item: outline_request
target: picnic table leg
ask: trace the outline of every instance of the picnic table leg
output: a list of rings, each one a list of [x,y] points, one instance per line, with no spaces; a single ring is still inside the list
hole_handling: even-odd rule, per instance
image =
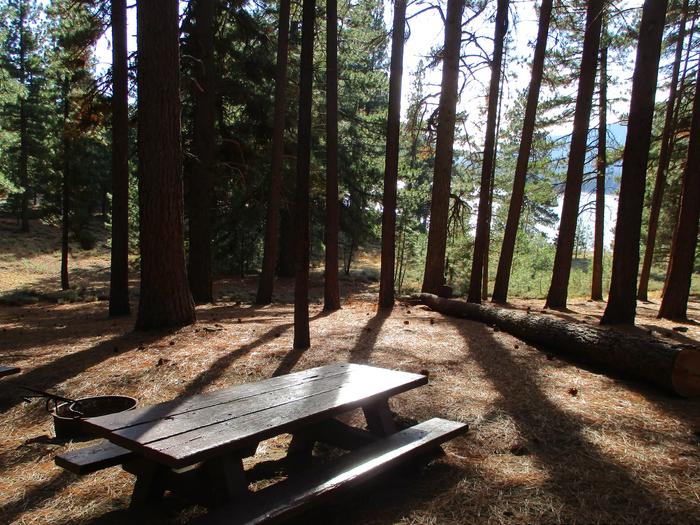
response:
[[[229,454],[222,457],[206,462],[203,466],[211,487],[212,505],[218,506],[234,499],[249,495],[248,483],[243,466],[241,454]]]
[[[362,408],[367,422],[368,430],[376,436],[381,437],[387,436],[396,432],[396,426],[390,409],[388,404],[388,400],[385,399],[372,405],[370,405]]]
[[[165,491],[164,478],[167,468],[150,461],[144,460],[136,460],[129,463],[126,470],[136,475],[136,479],[131,498],[130,506],[132,509],[140,507],[151,501],[162,498]]]
[[[288,447],[286,458],[288,464],[292,469],[301,468],[308,466],[312,458],[313,449],[317,440],[317,435],[315,431],[315,427],[311,427],[297,432],[292,435],[292,439]]]

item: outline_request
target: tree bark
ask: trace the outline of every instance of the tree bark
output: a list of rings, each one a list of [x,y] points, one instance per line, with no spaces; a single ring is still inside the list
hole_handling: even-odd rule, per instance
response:
[[[689,4],[689,0],[684,0],[679,28],[679,37],[676,46],[671,81],[666,109],[657,169],[650,207],[647,236],[645,247],[645,253],[639,280],[637,299],[643,301],[648,301],[648,286],[654,254],[659,217],[666,183],[666,174],[670,161],[672,136],[677,123],[675,110],[678,91],[678,83],[683,55],[683,49],[685,38],[685,33]]]
[[[584,39],[577,97],[564,196],[551,283],[545,306],[552,308],[562,308],[566,306],[571,265],[579,208],[579,204],[585,160],[589,125],[595,82],[597,57],[599,49],[604,0],[592,0],[587,4],[586,27]]]
[[[498,153],[500,128],[501,126],[501,115],[503,99],[503,93],[506,71],[506,67],[502,67],[500,81],[498,109],[498,113],[495,131],[495,138],[493,152],[493,159],[489,183],[489,187],[488,210],[487,215],[489,219],[489,224],[486,230],[482,277],[481,290],[481,297],[482,301],[488,300],[489,269],[491,237],[491,222],[493,207],[493,200]]]
[[[338,273],[339,202],[338,197],[338,76],[337,21],[337,0],[327,0],[326,11],[327,34],[326,47],[326,157],[327,164],[326,187],[325,256],[324,291],[324,311],[334,311],[340,309],[340,295]]]
[[[311,133],[314,26],[315,16],[315,0],[303,0],[302,17],[302,41],[300,63],[299,119],[298,124],[296,204],[296,261],[294,323],[294,348],[301,349],[310,347],[309,318],[309,260],[310,256],[309,227],[309,192]]]
[[[494,188],[495,184],[495,159],[494,159],[489,184],[488,210],[487,214],[489,218],[489,224],[485,234],[484,246],[485,246],[482,265],[481,294],[481,300],[485,301],[488,300],[489,267],[490,247],[490,232],[492,212]],[[496,157],[497,143],[494,149],[494,157]]]
[[[453,156],[453,148],[455,124],[461,38],[461,22],[464,2],[460,0],[448,0],[446,18],[444,46],[442,56],[442,84],[439,104],[433,181],[427,249],[422,292],[440,293],[444,283],[444,273],[451,175]]]
[[[263,260],[256,299],[256,304],[262,305],[271,303],[274,284],[275,265],[277,253],[282,184],[282,171],[284,147],[284,137],[286,106],[286,95],[289,31],[290,9],[290,0],[280,0],[279,11],[277,51],[275,78],[275,99],[271,153],[270,193],[267,211]]]
[[[698,222],[700,218],[700,163],[700,83],[700,65],[699,65],[694,98],[692,119],[686,166],[684,173],[680,213],[671,249],[673,256],[670,263],[665,290],[658,317],[682,321],[687,319],[687,305],[695,259],[695,252],[698,234]]]
[[[683,62],[683,72],[680,79],[679,85],[681,92],[677,95],[679,103],[677,105],[674,112],[674,120],[678,122],[682,104],[681,103],[685,93],[685,89],[692,88],[686,81],[688,74],[690,70],[689,65],[693,49],[693,45],[689,45],[686,50],[685,56]],[[670,222],[672,232],[671,241],[671,245],[674,244],[677,233],[677,225],[679,221],[682,195],[680,191],[672,206],[669,207],[673,216]],[[661,295],[662,299],[665,294],[668,281],[668,275],[672,265],[673,255],[673,251],[669,250],[665,279]],[[694,20],[690,28],[687,41],[692,42],[695,34],[696,24]],[[675,134],[671,142],[669,156],[673,156],[678,137]],[[694,12],[695,16],[698,12],[698,5],[696,2]]]
[[[608,303],[601,324],[633,324],[636,312],[637,277],[639,272],[639,249],[647,164],[651,139],[651,135],[658,70],[667,5],[667,0],[646,0],[644,4],[632,88],[627,134],[623,160],[613,254],[613,263]]]
[[[603,265],[604,243],[604,221],[606,186],[607,154],[607,86],[608,82],[607,73],[607,19],[604,19],[604,26],[602,30],[603,42],[600,52],[599,81],[599,115],[598,138],[596,166],[596,193],[594,239],[594,245],[592,271],[591,300],[603,300]]]
[[[29,199],[30,193],[29,184],[28,161],[29,154],[28,133],[28,118],[26,104],[26,100],[24,96],[19,96],[19,103],[20,149],[18,163],[20,185],[22,186],[22,191],[20,207],[20,228],[22,232],[29,232]],[[26,33],[27,29],[25,25],[26,21],[26,3],[21,1],[18,7],[19,15],[19,68],[19,81],[22,86],[26,88]]]
[[[548,32],[551,18],[553,0],[543,0],[540,10],[540,14],[537,40],[533,59],[531,79],[529,85],[523,126],[507,219],[494,286],[492,301],[498,303],[506,303],[513,257],[523,201],[529,161],[536,121],[536,115],[541,84],[543,75]]]
[[[191,37],[196,61],[193,88],[194,107],[193,124],[193,145],[195,157],[189,187],[189,239],[188,280],[193,299],[196,304],[213,302],[212,279],[211,215],[212,205],[216,203],[212,195],[216,146],[216,132],[215,127],[216,113],[214,39],[214,22],[217,0],[196,0],[193,5],[192,14],[194,21]]]
[[[564,354],[619,374],[645,381],[682,396],[691,397],[700,395],[700,349],[686,345],[674,345],[650,336],[637,335],[565,321],[547,316],[486,305],[471,304],[460,300],[446,299],[423,293],[412,297],[415,302],[421,303],[436,311],[449,315],[481,322],[496,327],[532,344],[544,347],[549,352]]]
[[[400,116],[405,28],[406,0],[395,0],[394,7],[389,94],[389,104],[387,122],[387,132],[383,198],[381,260],[379,306],[383,308],[392,308],[394,304],[394,277],[396,242],[396,212],[400,133]]]
[[[498,144],[501,122],[501,113],[503,98],[503,89],[505,77],[505,68],[502,68],[499,95],[498,114],[495,135],[495,141],[493,151],[493,159],[489,184],[488,210],[487,215],[489,218],[489,226],[486,230],[485,243],[485,248],[482,269],[481,297],[482,301],[487,301],[489,297],[488,295],[489,273],[491,234],[491,222],[493,206],[493,201],[498,152]]]
[[[183,223],[183,182],[181,144],[179,84],[179,36],[177,0],[144,1],[137,4],[137,33],[138,55],[137,72],[138,94],[138,141],[141,274],[140,297],[136,329],[142,330],[191,324],[195,321],[195,310],[187,279],[184,248]]]
[[[112,0],[111,5],[112,37],[112,79],[113,83],[112,110],[112,235],[110,277],[109,316],[129,315],[130,311],[128,283],[128,203],[129,181],[128,150],[128,77],[126,0]]]
[[[494,162],[495,134],[503,52],[504,42],[508,26],[508,0],[498,0],[494,38],[494,50],[491,65],[491,74],[488,104],[486,133],[482,166],[479,203],[469,288],[468,301],[474,303],[481,303],[481,284],[485,253],[487,249],[487,232],[490,226],[490,181]]]
[[[70,109],[70,80],[66,77],[63,81],[62,91],[63,99],[63,131],[62,142],[63,152],[62,197],[61,244],[61,266],[60,273],[62,290],[69,290],[68,259],[69,249],[70,211],[71,178],[70,145],[69,121]]]

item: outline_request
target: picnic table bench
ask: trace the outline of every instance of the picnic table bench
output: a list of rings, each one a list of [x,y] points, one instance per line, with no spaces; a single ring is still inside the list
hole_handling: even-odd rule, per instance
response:
[[[110,441],[56,456],[57,464],[80,475],[119,464],[137,477],[132,496],[132,507],[163,496],[165,490],[182,491],[188,495],[202,498],[214,509],[205,518],[210,523],[266,523],[285,519],[380,474],[389,468],[419,455],[467,430],[466,424],[435,418],[398,432],[388,404],[388,398],[427,383],[427,376],[350,363],[338,363],[120,413],[82,420],[85,429]],[[286,480],[256,492],[250,492],[242,459],[255,453],[257,443],[283,433],[293,434],[287,453],[288,462],[298,467]],[[326,465],[309,467],[314,444],[320,441],[351,451]],[[357,408],[362,408],[368,429],[353,428],[335,417]]]

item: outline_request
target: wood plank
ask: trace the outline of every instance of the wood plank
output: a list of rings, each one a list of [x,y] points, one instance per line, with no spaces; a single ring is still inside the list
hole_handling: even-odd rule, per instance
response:
[[[363,406],[364,415],[367,422],[368,430],[374,435],[380,437],[387,436],[396,432],[396,425],[386,399],[372,405]]]
[[[211,504],[215,506],[220,506],[238,497],[245,497],[249,494],[248,489],[249,484],[246,477],[241,457],[237,455],[227,454],[215,459],[204,463],[202,467],[206,473],[209,483],[208,488],[211,498]]]
[[[315,469],[297,477],[292,477],[256,494],[247,501],[245,506],[233,504],[211,512],[193,523],[215,525],[226,524],[247,525],[276,523],[288,519],[362,484],[396,466],[420,455],[468,430],[467,424],[435,418],[391,435],[343,457],[330,465]]]
[[[0,367],[0,377],[15,374],[21,372],[20,368],[15,367],[1,366]]]
[[[111,441],[132,449],[145,456],[174,468],[178,468],[210,458],[229,450],[241,447],[324,420],[351,409],[374,403],[427,383],[427,376],[397,372],[382,375],[380,380],[366,380],[379,375],[366,372],[332,390],[294,398],[290,401],[238,417],[146,443],[137,442],[138,437],[122,437],[118,431],[110,434]]]
[[[114,430],[178,415],[192,411],[238,400],[254,397],[267,392],[282,390],[294,385],[318,380],[322,378],[345,374],[350,369],[355,369],[356,365],[345,363],[336,363],[255,382],[242,384],[213,392],[174,400],[150,406],[140,407],[129,411],[92,418],[86,424],[93,428],[99,428],[107,430]]]
[[[169,473],[166,468],[156,463],[139,458],[130,463],[128,471],[136,475],[136,481],[133,488],[130,503],[130,508],[135,509],[144,507],[162,498],[166,489],[166,479]]]
[[[221,403],[156,420],[130,426],[112,431],[111,435],[116,435],[126,439],[131,439],[141,444],[150,443],[188,432],[197,431],[216,424],[246,416],[303,399],[307,399],[326,392],[333,392],[353,384],[364,384],[368,382],[379,385],[393,386],[398,383],[415,380],[419,376],[404,373],[393,374],[389,377],[378,371],[371,369],[367,370],[351,370],[346,373],[328,377],[263,393],[253,397],[238,398],[226,403]]]
[[[246,444],[251,440],[264,440],[284,432],[290,432],[349,410],[390,397],[396,394],[425,383],[428,379],[423,376],[417,376],[414,384],[408,384],[402,380],[382,385],[367,383],[352,383],[344,385],[336,390],[296,400],[288,404],[272,407],[263,411],[213,425],[206,434],[195,431],[182,434],[148,444],[152,451],[162,455],[166,463],[170,461],[177,465],[198,461],[205,457],[217,454],[217,450],[234,444],[238,446]]]
[[[103,441],[98,444],[66,452],[55,457],[55,464],[76,474],[81,475],[94,472],[109,467],[119,465],[133,457],[133,453],[129,450],[123,448],[106,441]]]

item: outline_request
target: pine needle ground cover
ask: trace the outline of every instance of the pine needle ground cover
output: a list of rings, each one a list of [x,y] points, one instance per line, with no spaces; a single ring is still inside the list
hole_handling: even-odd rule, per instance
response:
[[[380,366],[429,374],[430,384],[393,399],[392,411],[418,421],[438,416],[470,423],[470,433],[445,445],[446,454],[421,471],[373,487],[368,494],[324,514],[324,522],[389,524],[394,523],[697,523],[700,519],[700,401],[674,398],[640,384],[612,378],[559,359],[482,324],[449,318],[421,307],[397,306],[390,314],[380,313],[359,289],[337,313],[325,314],[318,303],[311,306],[312,347],[306,351],[292,351],[292,306],[281,302],[262,309],[243,302],[224,301],[197,309],[197,324],[170,332],[133,333],[133,319],[108,320],[106,302],[1,306],[0,313],[3,364],[22,367],[22,375],[3,378],[0,388],[0,521],[4,523],[123,523],[134,519],[126,510],[133,478],[116,467],[79,478],[53,465],[54,455],[86,444],[54,440],[52,424],[40,402],[23,403],[17,385],[27,385],[75,397],[113,393],[135,396],[145,405],[338,361],[366,362]],[[681,325],[655,320],[656,305],[643,305],[638,325],[663,337],[698,344],[700,329],[695,324]],[[140,518],[156,523],[180,523],[203,511],[171,496]],[[287,436],[261,443],[256,457],[245,463],[254,472],[283,456]],[[574,322],[596,323],[604,305],[578,300],[562,315]],[[220,281],[219,295],[254,286],[253,281]],[[691,318],[700,316],[700,301],[691,303]],[[517,306],[539,309],[542,302],[522,301]],[[276,479],[285,474],[272,470],[266,477]],[[270,481],[257,480],[253,487],[260,488]],[[328,452],[317,447],[319,458]]]

